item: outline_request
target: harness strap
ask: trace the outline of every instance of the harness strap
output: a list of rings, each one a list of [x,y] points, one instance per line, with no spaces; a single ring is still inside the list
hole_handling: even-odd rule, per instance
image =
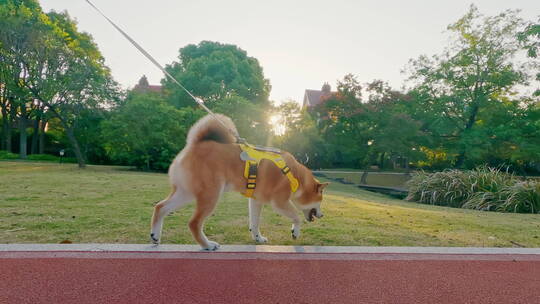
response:
[[[246,165],[245,170],[246,170],[245,175],[247,178],[246,190],[244,194],[247,197],[252,197],[254,192],[256,188],[256,181],[258,169],[258,163],[253,161],[246,161]]]

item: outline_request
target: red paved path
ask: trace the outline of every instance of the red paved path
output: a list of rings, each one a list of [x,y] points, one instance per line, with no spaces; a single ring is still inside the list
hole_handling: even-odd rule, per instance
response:
[[[263,253],[107,253],[26,253],[0,252],[0,303],[540,303],[540,256],[480,255],[380,254],[303,254]]]

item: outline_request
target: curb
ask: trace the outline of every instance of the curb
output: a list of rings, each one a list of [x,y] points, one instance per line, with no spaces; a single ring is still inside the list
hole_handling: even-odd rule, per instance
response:
[[[487,255],[540,255],[540,248],[504,248],[482,247],[374,247],[352,246],[282,246],[260,245],[222,245],[217,252],[226,253],[242,252],[245,253],[299,253],[348,254],[438,254],[453,255],[451,254],[470,255],[478,254]],[[202,251],[198,245],[178,245],[166,244],[160,245],[138,244],[0,244],[0,252],[63,252],[67,251],[74,252],[180,252],[200,252]]]

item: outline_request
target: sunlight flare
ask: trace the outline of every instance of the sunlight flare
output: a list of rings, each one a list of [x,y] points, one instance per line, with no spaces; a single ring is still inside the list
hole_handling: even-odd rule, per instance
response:
[[[284,135],[284,134],[286,130],[285,121],[284,117],[280,114],[275,114],[269,117],[269,123],[271,126],[272,130],[274,134],[279,136]]]

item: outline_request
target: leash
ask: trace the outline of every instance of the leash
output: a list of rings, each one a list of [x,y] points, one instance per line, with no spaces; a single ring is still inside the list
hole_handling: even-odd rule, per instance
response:
[[[84,0],[92,7],[102,16],[118,31],[136,48],[171,80],[187,93],[192,99],[215,119],[227,130],[235,137],[238,143],[245,143],[246,141],[230,128],[212,111],[206,106],[201,98],[195,96],[170,74],[166,71],[164,67],[159,63],[139,44],[118,26],[90,1],[88,0]]]
[[[206,106],[201,98],[195,96],[170,74],[166,71],[164,67],[139,44],[118,26],[89,0],[84,0],[102,16],[119,32],[141,53],[159,69],[171,80],[183,90],[199,105],[223,126],[227,130],[234,136],[242,151],[240,158],[245,161],[245,177],[247,180],[245,196],[249,197],[253,197],[256,186],[257,173],[258,165],[262,159],[267,159],[273,162],[288,179],[293,193],[297,191],[299,184],[298,180],[294,177],[289,167],[281,156],[274,157],[282,152],[276,149],[258,147],[249,145],[246,141],[230,128],[212,111]],[[242,159],[243,154],[247,159]]]

